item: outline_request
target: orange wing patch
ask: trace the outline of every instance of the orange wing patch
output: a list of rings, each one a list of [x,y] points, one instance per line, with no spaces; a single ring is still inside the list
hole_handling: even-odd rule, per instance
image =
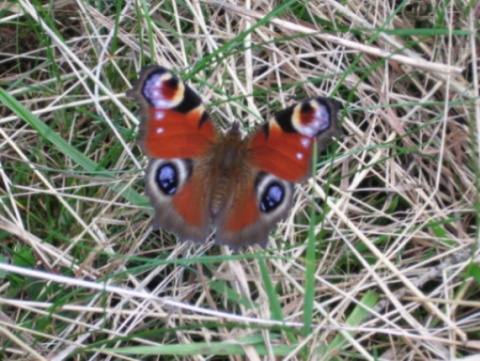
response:
[[[271,124],[269,129],[268,138],[262,130],[255,134],[251,141],[250,147],[252,160],[255,167],[290,182],[297,182],[305,178],[309,171],[312,151],[313,138],[297,133],[286,133],[275,123]]]
[[[239,232],[258,221],[260,214],[257,203],[256,198],[253,191],[248,194],[243,195],[233,207],[228,210],[228,214],[224,224],[222,227],[225,231],[230,232]]]
[[[172,199],[172,204],[177,212],[184,220],[184,222],[190,226],[197,227],[202,227],[205,223],[205,215],[206,213],[204,207],[204,192],[203,188],[198,186],[200,183],[192,177],[192,180],[186,184]]]
[[[201,122],[204,115],[203,107],[199,107],[187,113],[182,113],[175,110],[168,109],[150,108],[148,112],[148,119],[142,130],[140,141],[145,151],[150,157],[167,159],[176,158],[192,158],[199,157],[204,154],[211,145],[215,138],[215,130],[212,124],[209,120]]]

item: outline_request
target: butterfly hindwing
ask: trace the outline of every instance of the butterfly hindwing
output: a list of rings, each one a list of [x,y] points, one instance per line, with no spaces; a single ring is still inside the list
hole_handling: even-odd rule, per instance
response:
[[[251,183],[247,191],[236,195],[232,205],[219,220],[217,224],[217,230],[215,237],[218,243],[224,244],[236,249],[243,246],[251,245],[257,243],[266,248],[268,241],[268,234],[273,227],[282,219],[287,215],[291,208],[293,197],[293,184],[267,173],[261,172],[257,172],[254,183]]]
[[[152,159],[149,164],[145,176],[146,192],[155,210],[154,225],[155,229],[161,228],[175,233],[181,241],[186,240],[192,240],[198,242],[202,242],[207,238],[209,231],[209,222],[206,216],[208,214],[205,208],[205,184],[198,178],[198,174],[193,174],[195,171],[191,161],[179,159]]]

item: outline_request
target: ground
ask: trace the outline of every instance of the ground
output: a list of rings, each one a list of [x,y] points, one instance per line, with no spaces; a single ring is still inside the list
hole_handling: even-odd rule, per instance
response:
[[[480,254],[478,246],[479,199],[478,195],[480,103],[479,92],[479,4],[474,2],[370,1],[163,1],[42,1],[22,0],[0,3],[0,355],[2,360],[208,359],[221,360],[449,360],[480,356]],[[174,234],[151,230],[153,211],[144,194],[143,172],[149,162],[135,142],[139,123],[137,105],[125,95],[143,65],[151,64],[166,65],[198,91],[215,123],[222,129],[237,119],[246,133],[291,103],[316,96],[332,97],[342,104],[339,116],[344,136],[334,139],[316,160],[310,179],[296,186],[295,202],[291,214],[271,232],[268,248],[250,247],[235,252],[212,244],[178,243]]]

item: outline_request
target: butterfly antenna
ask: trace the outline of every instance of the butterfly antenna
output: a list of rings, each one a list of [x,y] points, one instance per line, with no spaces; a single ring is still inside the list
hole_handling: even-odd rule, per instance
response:
[[[227,133],[231,135],[241,135],[242,133],[240,126],[240,122],[236,121],[233,121],[231,124],[231,126]]]

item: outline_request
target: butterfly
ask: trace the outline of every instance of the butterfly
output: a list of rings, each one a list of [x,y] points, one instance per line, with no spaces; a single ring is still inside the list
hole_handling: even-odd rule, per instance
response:
[[[332,137],[341,135],[337,115],[340,103],[333,99],[318,97],[303,101],[278,112],[272,119],[244,137],[237,120],[225,133],[218,130],[205,110],[200,97],[195,91],[167,68],[155,65],[143,68],[132,88],[125,93],[139,104],[142,118],[139,128],[139,143],[143,151],[150,159],[145,175],[146,193],[155,211],[153,229],[163,228],[176,234],[180,241],[190,240],[203,243],[215,228],[215,242],[235,249],[257,243],[263,247],[267,245],[269,231],[287,215],[293,204],[294,184],[309,177],[314,141],[320,150],[324,149],[328,140]]]

